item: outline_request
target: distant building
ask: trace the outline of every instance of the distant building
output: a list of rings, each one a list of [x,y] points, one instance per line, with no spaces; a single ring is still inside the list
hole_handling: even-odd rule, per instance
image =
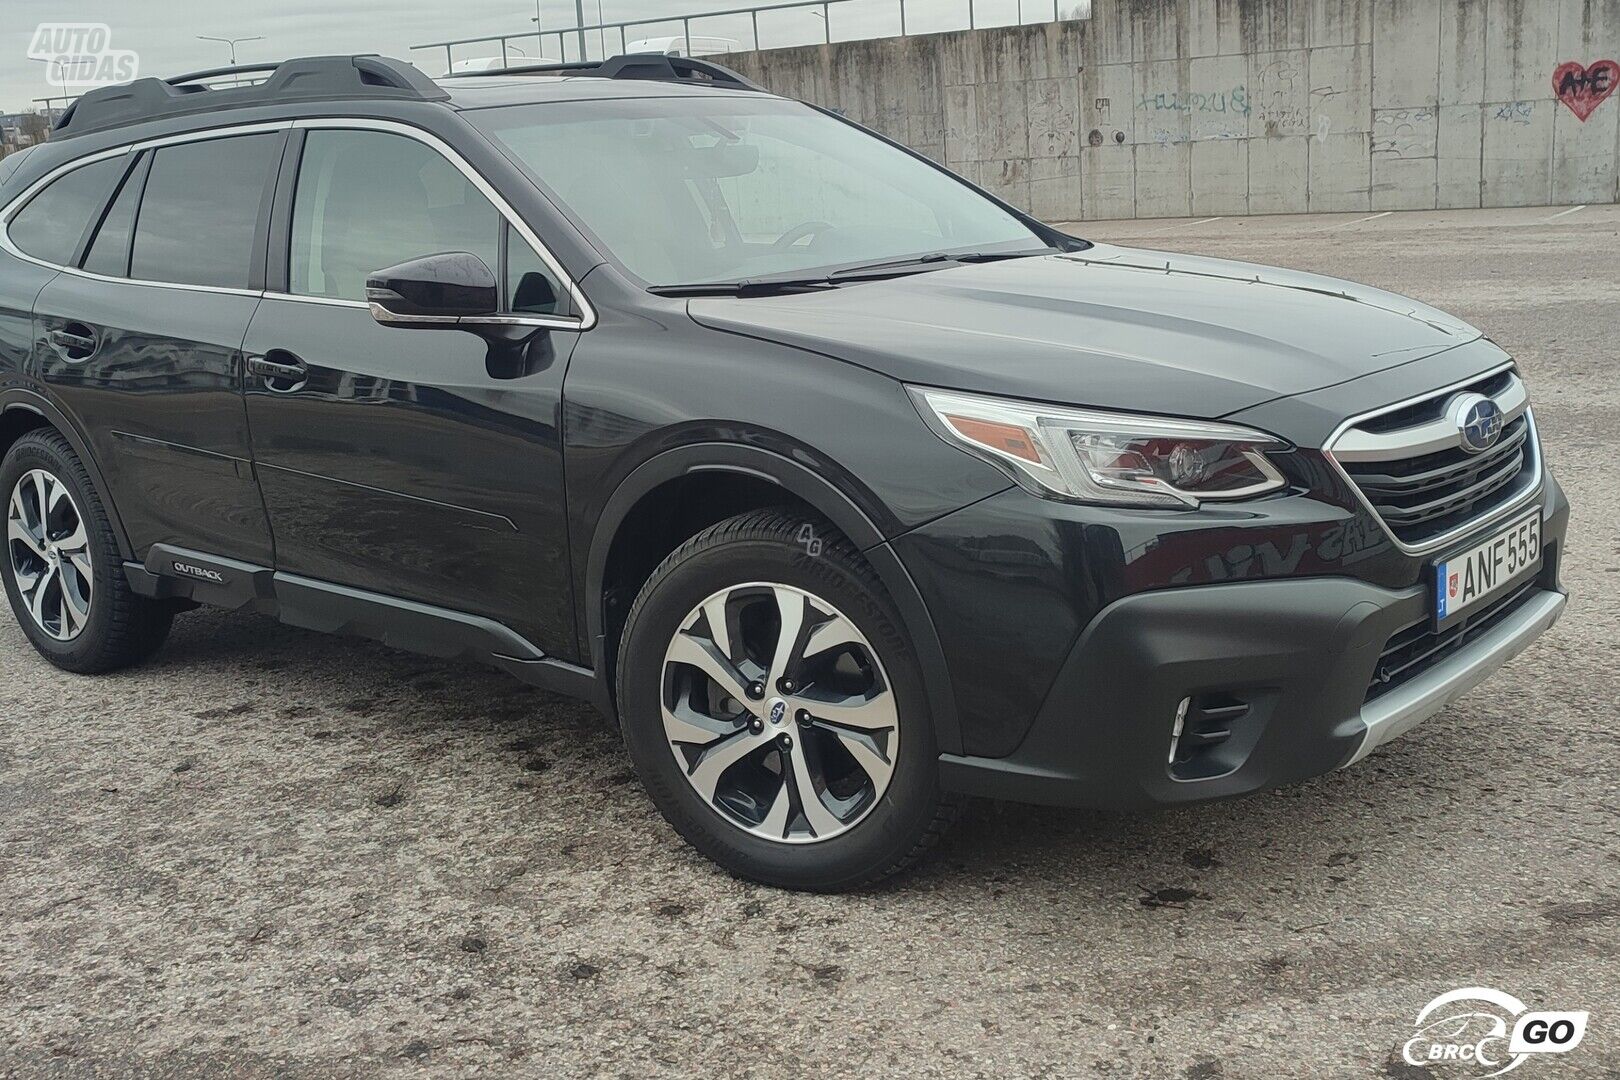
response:
[[[0,113],[0,157],[48,138],[48,129],[43,116],[37,113],[27,112],[23,113]]]

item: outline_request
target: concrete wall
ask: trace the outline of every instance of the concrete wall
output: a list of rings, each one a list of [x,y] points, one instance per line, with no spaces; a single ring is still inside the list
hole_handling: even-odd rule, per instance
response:
[[[1620,200],[1620,0],[1094,0],[1092,19],[729,55],[726,62],[779,92],[841,110],[1048,220],[1597,203]]]

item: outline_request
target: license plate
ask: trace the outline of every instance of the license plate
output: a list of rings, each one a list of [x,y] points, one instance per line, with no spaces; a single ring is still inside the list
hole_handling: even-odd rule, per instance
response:
[[[1475,547],[1452,555],[1434,566],[1436,593],[1434,621],[1436,630],[1452,624],[1468,613],[1479,609],[1535,574],[1541,565],[1541,516],[1539,511],[1508,527]]]

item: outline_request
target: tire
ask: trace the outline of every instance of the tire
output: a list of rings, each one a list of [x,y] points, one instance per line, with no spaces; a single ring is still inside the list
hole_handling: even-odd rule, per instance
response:
[[[0,562],[6,594],[22,630],[42,657],[63,670],[85,674],[110,672],[146,660],[164,643],[174,614],[171,606],[134,595],[125,578],[121,553],[101,497],[80,460],[62,435],[50,430],[35,430],[18,439],[0,465],[0,506],[4,507],[6,531]],[[42,529],[38,509],[42,498],[54,507]],[[29,598],[38,599],[43,616],[36,615]],[[20,520],[27,537],[15,531]]]
[[[643,587],[625,624],[617,676],[619,712],[632,763],[654,803],[682,837],[720,866],[739,877],[784,888],[831,892],[864,887],[914,864],[954,822],[959,804],[940,788],[936,743],[915,651],[874,571],[832,526],[783,509],[735,516],[696,535],[667,557]],[[782,633],[800,618],[798,633]]]

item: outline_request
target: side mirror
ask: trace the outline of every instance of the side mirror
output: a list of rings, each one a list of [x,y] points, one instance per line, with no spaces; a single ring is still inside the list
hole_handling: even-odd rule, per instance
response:
[[[416,328],[453,327],[462,319],[493,315],[498,311],[500,287],[494,274],[480,257],[466,252],[450,252],[422,257],[374,272],[366,281],[366,294],[372,317],[381,325]]]

